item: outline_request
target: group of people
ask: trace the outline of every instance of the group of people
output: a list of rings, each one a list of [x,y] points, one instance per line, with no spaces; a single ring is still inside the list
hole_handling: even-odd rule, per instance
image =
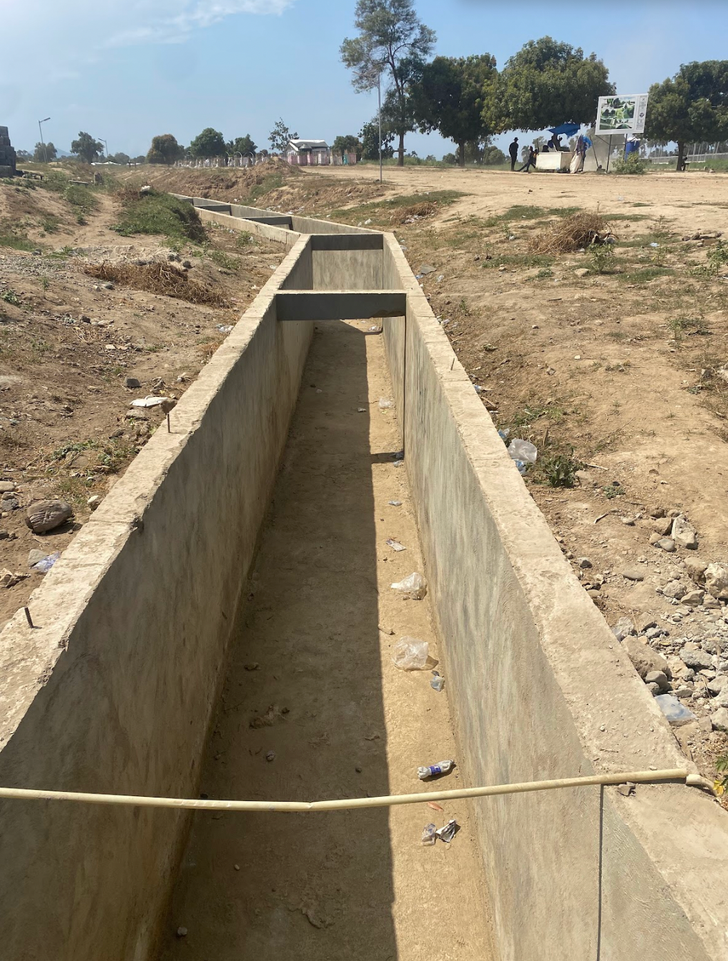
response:
[[[570,166],[571,172],[582,172],[587,151],[590,141],[582,135],[578,136],[574,152],[574,157]],[[539,148],[532,145],[528,147],[528,155],[525,162],[518,172],[530,172],[531,167],[536,168],[536,162],[539,152]],[[554,133],[549,141],[541,147],[541,152],[546,153],[551,150],[558,151],[568,151],[569,147],[562,147],[560,135]],[[509,152],[511,163],[511,171],[515,170],[518,159],[519,146],[518,138],[516,136],[509,146]]]

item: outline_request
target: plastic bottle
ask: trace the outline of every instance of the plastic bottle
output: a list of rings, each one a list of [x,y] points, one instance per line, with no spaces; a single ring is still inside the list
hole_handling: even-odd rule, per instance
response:
[[[428,766],[420,766],[417,771],[418,777],[423,780],[450,772],[455,765],[455,761],[451,759],[442,761],[436,764]]]

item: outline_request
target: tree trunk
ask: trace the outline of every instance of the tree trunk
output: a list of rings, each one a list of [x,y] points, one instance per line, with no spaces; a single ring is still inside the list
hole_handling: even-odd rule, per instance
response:
[[[678,141],[678,156],[676,170],[679,172],[684,172],[685,168],[684,151],[685,146],[683,142]]]
[[[458,144],[459,157],[458,158],[459,166],[465,167],[465,141],[459,141]]]
[[[405,136],[403,132],[400,132],[399,136],[398,157],[398,166],[403,167],[404,165],[404,140]]]

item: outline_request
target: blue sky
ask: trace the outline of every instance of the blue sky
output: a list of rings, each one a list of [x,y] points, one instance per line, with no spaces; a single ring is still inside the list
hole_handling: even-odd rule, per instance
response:
[[[376,112],[376,94],[355,94],[337,53],[342,39],[353,34],[354,0],[0,0],[0,32],[4,63],[0,76],[0,124],[9,126],[15,148],[32,149],[38,138],[38,119],[52,117],[44,127],[46,138],[66,150],[80,129],[107,140],[110,152],[145,153],[154,134],[171,132],[185,145],[206,125],[222,130],[226,139],[249,132],[261,148],[278,116],[302,136],[331,140],[338,134],[356,133]],[[675,73],[681,62],[722,58],[728,33],[728,2],[705,0],[699,6],[671,0],[520,0],[416,0],[417,13],[438,35],[436,53],[453,56],[491,52],[500,65],[526,41],[548,34],[602,57],[621,93],[643,93],[651,84]],[[454,146],[438,137],[412,134],[406,148],[439,156]]]

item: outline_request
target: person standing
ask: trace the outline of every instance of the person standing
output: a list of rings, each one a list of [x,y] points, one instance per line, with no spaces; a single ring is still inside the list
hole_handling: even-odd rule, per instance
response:
[[[536,168],[536,160],[538,151],[533,148],[535,147],[531,146],[527,149],[529,149],[529,153],[527,161],[520,169],[519,172],[530,172],[530,167]]]
[[[514,136],[514,139],[509,146],[509,151],[511,163],[511,171],[514,171],[518,156],[519,145],[518,144],[518,138]]]

